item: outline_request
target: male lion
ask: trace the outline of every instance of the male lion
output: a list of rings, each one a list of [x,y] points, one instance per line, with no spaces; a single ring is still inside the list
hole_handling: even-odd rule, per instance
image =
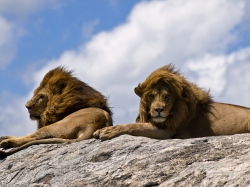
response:
[[[135,89],[135,93],[140,97],[139,115],[135,124],[118,125],[111,127],[106,127],[102,129],[98,130],[94,133],[95,138],[99,138],[102,140],[110,139],[124,134],[128,134],[136,136],[143,136],[158,139],[181,138],[190,138],[223,135],[229,135],[241,133],[246,133],[250,131],[250,108],[228,104],[214,102],[208,92],[204,91],[196,85],[187,81],[179,72],[174,70],[174,68],[171,64],[153,71],[143,83],[138,85]]]
[[[35,132],[24,137],[19,137],[5,136],[0,138],[0,147],[5,149],[8,148],[17,147],[8,152],[0,151],[0,157],[3,158],[27,147],[31,145],[45,143],[55,143],[74,142],[92,138],[93,134],[96,130],[106,126],[112,126],[112,113],[107,103],[107,99],[99,92],[73,76],[71,71],[67,71],[64,67],[57,67],[46,74],[39,86],[34,92],[33,96],[26,104],[31,119],[38,121],[38,130]]]

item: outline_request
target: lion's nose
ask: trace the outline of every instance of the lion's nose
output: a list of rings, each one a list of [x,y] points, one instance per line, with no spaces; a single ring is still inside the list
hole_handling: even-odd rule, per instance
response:
[[[27,104],[29,103],[27,103],[25,104],[25,105],[27,109],[31,109],[33,107]]]
[[[163,111],[163,108],[159,107],[157,107],[156,106],[155,111],[159,113]]]

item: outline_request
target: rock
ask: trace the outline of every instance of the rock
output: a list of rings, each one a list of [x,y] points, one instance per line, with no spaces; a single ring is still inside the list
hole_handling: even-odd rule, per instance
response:
[[[51,186],[55,187],[66,186],[74,187],[91,186],[99,187],[123,186],[168,186],[250,186],[250,134],[242,134],[242,135],[224,136],[182,140],[178,139],[168,140],[157,140],[141,137],[135,137],[126,135],[107,141],[102,142],[98,140],[93,139],[71,144],[43,145],[35,145],[6,158],[0,161],[0,187],[27,186],[35,187],[44,186]]]

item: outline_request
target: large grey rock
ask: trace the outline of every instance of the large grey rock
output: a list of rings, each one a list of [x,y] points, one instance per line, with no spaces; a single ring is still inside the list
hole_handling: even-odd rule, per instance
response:
[[[45,145],[38,145],[30,147],[11,156],[4,160],[0,161],[0,186],[4,187],[23,186],[51,186],[55,187],[64,186],[92,186],[96,187],[101,186],[149,186],[216,186],[250,186],[250,134],[227,136],[181,140],[177,139],[173,140],[157,140],[140,137],[135,137],[127,135],[103,142],[93,139],[71,144]]]

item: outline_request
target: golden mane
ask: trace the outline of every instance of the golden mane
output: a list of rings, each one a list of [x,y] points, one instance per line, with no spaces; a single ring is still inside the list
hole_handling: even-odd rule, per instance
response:
[[[210,112],[210,104],[212,103],[212,99],[209,93],[203,90],[192,83],[187,81],[179,72],[174,70],[174,67],[171,63],[158,69],[154,71],[147,77],[145,81],[137,86],[134,91],[140,98],[139,115],[137,121],[142,123],[151,122],[151,117],[149,114],[149,110],[146,106],[147,102],[146,99],[152,87],[162,82],[169,88],[171,93],[175,96],[175,101],[174,106],[172,109],[172,115],[168,116],[165,122],[160,124],[153,124],[160,128],[167,129],[175,130],[181,126],[181,125],[186,123],[194,117],[196,112],[198,112],[201,108],[203,111]]]
[[[40,91],[43,87],[48,87],[50,91],[50,96],[48,104],[46,109],[42,115],[40,120],[38,122],[38,128],[49,125],[58,121],[62,119],[72,113],[79,110],[84,108],[93,107],[100,108],[106,111],[112,116],[112,113],[108,105],[107,100],[102,94],[91,87],[85,83],[73,76],[72,71],[69,71],[65,68],[60,66],[48,72],[43,79],[38,88],[34,91],[34,95]]]

